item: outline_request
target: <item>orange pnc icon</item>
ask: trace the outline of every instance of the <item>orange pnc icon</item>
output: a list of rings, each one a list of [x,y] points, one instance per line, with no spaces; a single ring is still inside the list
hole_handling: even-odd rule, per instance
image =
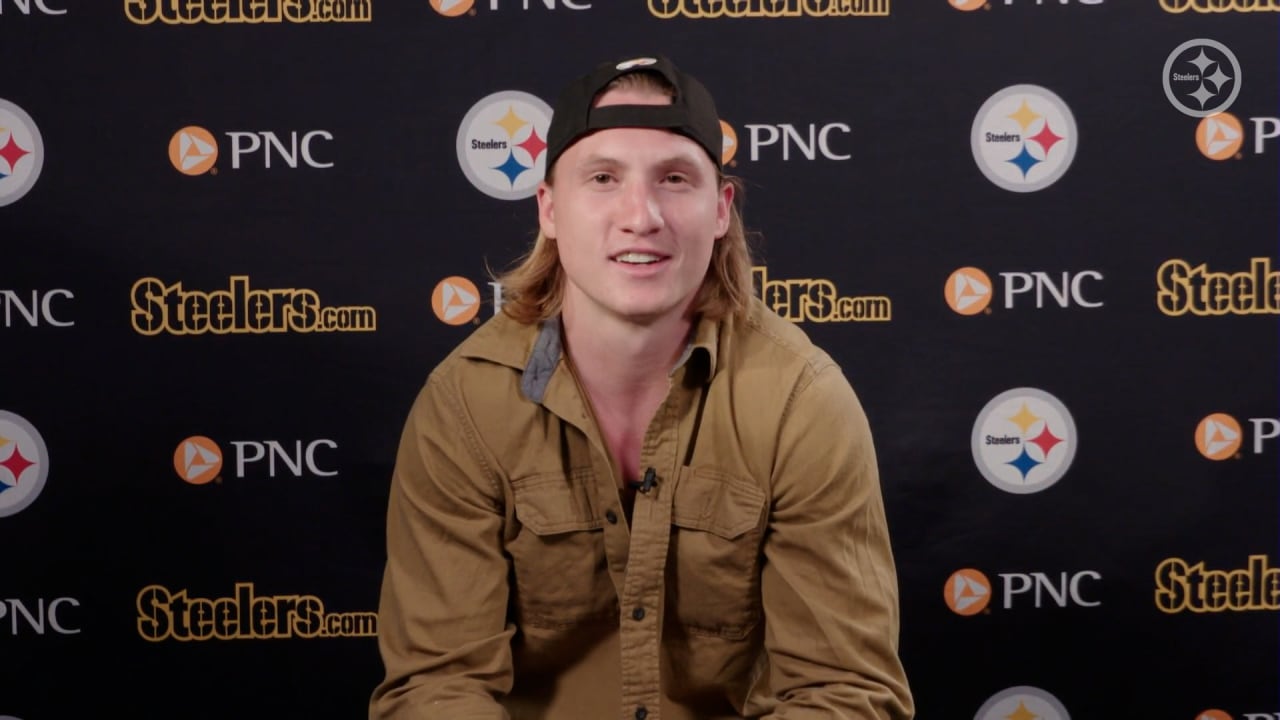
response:
[[[196,125],[183,128],[174,134],[169,143],[169,159],[175,168],[184,174],[193,176],[207,173],[214,165],[218,156],[218,147],[215,139],[209,131]]]
[[[1243,126],[1239,119],[1230,113],[1221,112],[1202,118],[1196,131],[1196,142],[1201,153],[1211,160],[1225,160],[1235,157],[1244,142]]]
[[[948,277],[944,291],[947,304],[955,312],[962,315],[975,315],[986,309],[990,303],[992,296],[992,286],[989,276],[980,269],[972,267],[963,267],[955,271]]]
[[[188,483],[199,485],[206,484],[217,478],[223,464],[222,452],[214,441],[204,436],[191,436],[178,445],[173,457],[174,467],[179,476]]]
[[[456,17],[465,14],[471,10],[474,4],[474,0],[430,0],[431,7],[438,13],[447,17]]]
[[[479,310],[479,291],[474,283],[467,279],[459,276],[451,276],[439,282],[434,289],[431,300],[433,310],[439,320],[450,325],[462,325],[475,318]]]
[[[988,0],[949,0],[950,4],[956,9],[964,11],[971,11],[979,9],[985,6]]]
[[[975,569],[966,568],[954,572],[948,579],[944,587],[944,599],[949,608],[958,615],[968,616],[978,614],[986,608],[991,598],[991,583],[983,573]]]
[[[1236,419],[1224,413],[1214,413],[1200,420],[1195,432],[1196,447],[1203,456],[1211,460],[1224,460],[1235,456],[1243,441],[1242,428]]]
[[[1234,720],[1229,714],[1224,711],[1216,709],[1209,709],[1196,716],[1196,720]]]
[[[723,165],[728,166],[738,150],[738,140],[735,129],[724,120],[720,120],[720,125],[722,132],[722,155],[721,160]]]

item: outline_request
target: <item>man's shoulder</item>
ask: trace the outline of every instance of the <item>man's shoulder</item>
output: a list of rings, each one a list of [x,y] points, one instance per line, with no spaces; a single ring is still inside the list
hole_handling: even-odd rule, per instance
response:
[[[782,370],[806,373],[814,373],[834,363],[830,355],[812,341],[808,334],[795,324],[781,317],[765,305],[761,300],[753,297],[747,315],[732,324],[733,367],[746,367],[758,364],[766,364]]]

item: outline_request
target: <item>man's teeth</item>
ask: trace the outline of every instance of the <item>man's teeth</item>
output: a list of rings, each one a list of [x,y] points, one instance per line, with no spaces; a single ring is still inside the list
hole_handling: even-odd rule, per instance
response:
[[[654,254],[635,252],[624,252],[615,257],[615,261],[634,264],[644,264],[653,263],[659,261],[660,257]]]

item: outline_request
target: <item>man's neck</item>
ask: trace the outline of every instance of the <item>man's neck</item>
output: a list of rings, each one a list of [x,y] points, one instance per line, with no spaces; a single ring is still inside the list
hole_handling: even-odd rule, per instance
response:
[[[640,324],[613,317],[581,317],[566,306],[562,322],[566,348],[575,370],[593,399],[624,403],[645,395],[659,385],[665,390],[670,371],[685,349],[693,322],[690,317],[673,316],[650,323]]]

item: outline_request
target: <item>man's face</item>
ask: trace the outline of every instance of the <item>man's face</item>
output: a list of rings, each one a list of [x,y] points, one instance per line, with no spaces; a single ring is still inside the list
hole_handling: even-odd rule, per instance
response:
[[[636,128],[601,129],[577,141],[561,154],[554,167],[554,187],[544,182],[537,190],[540,226],[545,235],[555,239],[566,278],[565,313],[575,321],[590,323],[611,318],[644,324],[686,314],[708,270],[714,244],[728,229],[733,186],[720,183],[715,166],[700,145],[686,137],[665,130]],[[669,97],[631,89],[609,91],[596,104],[668,104]]]

